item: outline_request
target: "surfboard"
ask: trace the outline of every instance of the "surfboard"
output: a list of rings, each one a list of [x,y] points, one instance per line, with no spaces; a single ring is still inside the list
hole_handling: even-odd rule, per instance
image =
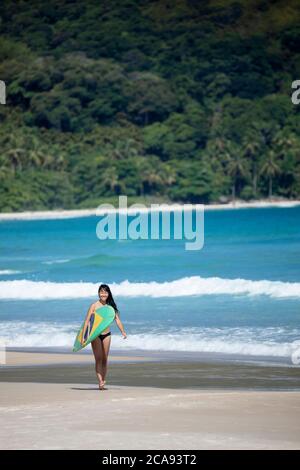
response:
[[[73,348],[73,352],[76,352],[80,350],[85,347],[105,330],[113,321],[115,317],[115,312],[114,308],[106,304],[105,306],[97,308],[91,315],[85,331],[84,331],[84,321],[81,326],[76,337]]]

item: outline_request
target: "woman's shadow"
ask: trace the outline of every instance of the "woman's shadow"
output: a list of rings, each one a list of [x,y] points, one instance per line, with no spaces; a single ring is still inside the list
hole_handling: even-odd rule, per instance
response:
[[[94,390],[99,391],[99,387],[95,386],[96,387],[88,387],[84,388],[78,387],[70,387],[71,390],[81,390],[79,391]],[[109,390],[109,388],[105,387],[100,391],[105,390]],[[120,390],[120,388],[118,388],[114,387],[114,390]]]

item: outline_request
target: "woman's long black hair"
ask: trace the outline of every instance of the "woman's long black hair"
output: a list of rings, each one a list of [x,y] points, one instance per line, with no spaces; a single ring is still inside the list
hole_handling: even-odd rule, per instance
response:
[[[108,285],[106,284],[102,284],[99,286],[98,293],[98,297],[101,289],[105,290],[109,295],[108,296],[107,301],[106,301],[108,305],[112,306],[117,314],[120,316],[120,313],[114,300],[110,289]]]

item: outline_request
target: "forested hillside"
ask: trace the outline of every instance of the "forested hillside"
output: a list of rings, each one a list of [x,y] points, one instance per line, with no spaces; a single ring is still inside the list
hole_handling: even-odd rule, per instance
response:
[[[34,0],[22,1],[2,0],[0,7],[0,79],[6,81],[8,102],[0,107],[0,211],[13,211],[60,208],[95,207],[105,199],[121,194],[172,201],[208,203],[238,197],[246,200],[274,195],[289,198],[300,197],[300,164],[299,107],[291,103],[291,82],[300,78],[300,18],[298,1],[249,0],[245,1],[147,0]]]

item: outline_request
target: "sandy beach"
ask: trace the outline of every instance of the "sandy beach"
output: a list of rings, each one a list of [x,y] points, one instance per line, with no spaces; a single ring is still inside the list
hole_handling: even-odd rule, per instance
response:
[[[7,364],[0,367],[1,421],[1,449],[300,449],[300,367],[266,366],[250,364],[203,361],[162,362],[132,355],[110,357],[106,390],[101,391],[97,388],[92,355],[57,354],[7,351]]]
[[[40,211],[14,212],[12,213],[0,213],[0,220],[25,220],[48,219],[73,218],[94,216],[109,212],[115,212],[115,210],[122,213],[123,209],[120,209],[107,210],[96,208],[92,208],[90,209],[62,210]],[[300,205],[300,200],[288,200],[284,201],[280,200],[271,200],[266,199],[250,202],[240,201],[224,204],[204,204],[204,210],[219,210],[248,208],[281,207],[292,207]],[[177,210],[183,210],[183,204],[177,204],[160,204],[160,211]],[[128,205],[127,213],[136,212],[131,209],[130,205]],[[194,205],[185,204],[185,208],[194,207]],[[148,211],[150,208],[146,208],[138,211]]]

